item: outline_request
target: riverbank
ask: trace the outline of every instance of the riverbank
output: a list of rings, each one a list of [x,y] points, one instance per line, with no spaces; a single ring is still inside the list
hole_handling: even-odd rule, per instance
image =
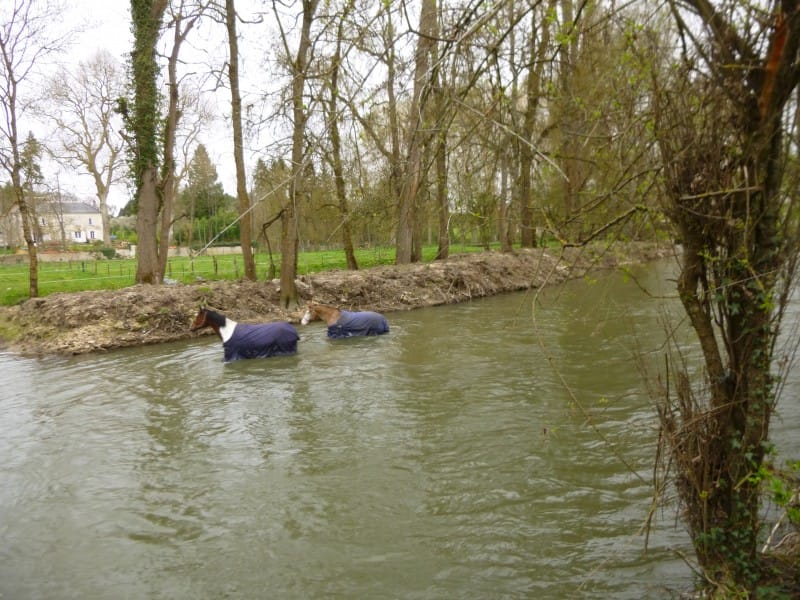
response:
[[[266,282],[236,281],[218,281],[184,285],[138,285],[119,290],[62,293],[29,300],[17,306],[0,308],[0,338],[5,347],[23,355],[32,356],[80,354],[117,348],[167,342],[211,333],[192,334],[187,329],[199,305],[207,305],[241,322],[299,321],[301,311],[284,311],[279,306],[280,289],[278,279]],[[354,310],[370,309],[385,313],[463,301],[506,292],[538,288],[583,276],[594,270],[614,268],[672,255],[675,249],[668,245],[637,243],[565,249],[562,253],[541,249],[520,250],[513,253],[488,252],[457,255],[445,261],[398,266],[384,266],[356,271],[329,271],[301,277],[297,282],[301,303],[310,299]]]

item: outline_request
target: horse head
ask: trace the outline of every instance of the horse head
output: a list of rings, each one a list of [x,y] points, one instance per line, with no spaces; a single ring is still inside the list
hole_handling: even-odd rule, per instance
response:
[[[190,331],[195,331],[207,327],[211,327],[219,336],[221,327],[225,327],[228,320],[223,314],[201,306],[190,328]],[[229,322],[231,323],[235,325],[233,321]]]
[[[208,318],[209,310],[205,307],[200,307],[197,314],[194,319],[190,327],[190,331],[195,331],[201,329],[210,325]]]
[[[331,326],[339,318],[340,312],[339,308],[332,306],[310,302],[309,302],[306,308],[306,310],[301,320],[301,324],[305,325],[312,320],[317,319],[321,319]]]
[[[306,308],[300,321],[301,325],[307,325],[312,319],[316,317],[316,312],[314,309],[314,303],[309,303]]]

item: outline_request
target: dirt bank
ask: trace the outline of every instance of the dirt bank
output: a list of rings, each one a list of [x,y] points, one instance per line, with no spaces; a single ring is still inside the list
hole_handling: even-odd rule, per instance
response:
[[[56,294],[27,301],[19,306],[0,308],[0,335],[6,347],[23,355],[78,354],[115,348],[165,342],[191,337],[188,326],[199,305],[208,305],[239,321],[256,322],[278,320],[299,321],[300,311],[288,312],[280,309],[278,280],[266,282],[234,281],[206,282],[188,285],[134,286],[122,290]],[[571,249],[563,254],[535,249],[507,254],[492,252],[458,255],[446,261],[404,266],[387,266],[357,271],[332,271],[301,277],[297,285],[302,300],[310,299],[351,309],[370,309],[385,313],[456,302],[505,292],[541,287],[584,275],[589,271],[645,261],[672,254],[672,247],[647,244]]]

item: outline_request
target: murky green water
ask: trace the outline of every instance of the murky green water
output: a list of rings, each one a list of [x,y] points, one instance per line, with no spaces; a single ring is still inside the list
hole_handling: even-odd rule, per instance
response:
[[[28,360],[0,353],[0,594],[1,598],[427,598],[666,598],[691,585],[691,572],[671,549],[688,550],[687,538],[671,513],[659,514],[659,526],[645,554],[639,530],[648,510],[656,421],[633,357],[636,349],[657,352],[663,337],[658,300],[649,299],[633,282],[615,275],[545,291],[533,318],[531,294],[514,294],[460,305],[389,314],[392,332],[380,338],[328,341],[320,323],[304,328],[298,356],[222,364],[220,343],[210,337],[181,343],[67,359]],[[668,292],[666,264],[644,270],[642,282],[653,291]],[[774,429],[796,455],[800,448],[789,427],[798,409]]]

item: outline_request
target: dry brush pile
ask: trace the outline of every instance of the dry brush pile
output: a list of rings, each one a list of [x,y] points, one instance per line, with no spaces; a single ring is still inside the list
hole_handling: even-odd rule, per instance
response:
[[[139,285],[115,291],[95,291],[50,295],[0,310],[0,335],[11,349],[27,355],[58,354],[76,354],[115,348],[173,341],[190,337],[189,324],[199,305],[210,306],[242,322],[280,320],[299,321],[300,311],[286,312],[279,307],[279,281],[262,282],[240,281],[217,281],[183,285]],[[301,277],[297,283],[301,302],[311,299],[355,310],[366,309],[388,312],[456,302],[507,292],[540,287],[583,275],[592,269],[613,267],[625,263],[645,261],[672,253],[672,247],[645,244],[615,248],[569,249],[558,254],[539,249],[517,251],[513,253],[488,252],[459,255],[444,261],[398,266],[383,266],[357,271],[329,271]]]

